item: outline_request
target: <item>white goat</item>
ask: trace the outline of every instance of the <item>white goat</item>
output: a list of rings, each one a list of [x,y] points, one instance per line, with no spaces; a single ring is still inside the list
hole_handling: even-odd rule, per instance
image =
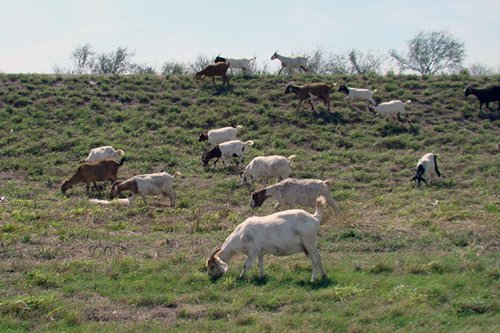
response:
[[[312,264],[312,276],[311,281],[315,281],[319,272],[320,278],[326,278],[320,255],[316,246],[320,224],[326,203],[324,198],[318,198],[316,202],[316,210],[314,215],[299,209],[287,210],[263,217],[254,216],[247,219],[237,227],[225,241],[221,247],[216,247],[211,253],[206,262],[208,276],[214,279],[221,277],[228,269],[228,261],[238,253],[247,254],[247,259],[239,277],[243,278],[256,258],[258,258],[259,274],[260,279],[264,277],[263,262],[263,256],[268,253],[278,256],[286,256],[301,252],[305,252]]]
[[[222,57],[219,55],[215,58],[214,62],[224,62],[229,65],[229,67],[231,71],[232,74],[232,68],[239,69],[240,69],[246,72],[250,72],[251,70],[251,62],[255,60],[256,58],[254,57],[250,59],[244,58],[236,59],[238,58],[230,58]]]
[[[121,192],[128,191],[132,192],[132,196],[129,200],[128,206],[130,206],[135,199],[136,194],[140,194],[142,197],[145,204],[147,205],[146,195],[157,195],[162,194],[164,198],[169,197],[171,207],[175,206],[176,195],[173,189],[173,181],[175,176],[182,176],[181,172],[175,172],[173,176],[165,172],[158,173],[137,175],[123,182],[115,182],[112,186],[110,194],[110,199],[112,199],[119,195]]]
[[[398,118],[398,120],[401,120],[400,115],[402,114],[406,115],[407,113],[405,109],[405,105],[410,104],[412,100],[408,100],[404,103],[400,100],[392,100],[388,102],[381,103],[375,106],[369,106],[369,110],[388,119],[389,118]]]
[[[252,208],[259,207],[263,204],[266,199],[273,198],[279,202],[275,207],[282,206],[295,207],[299,206],[314,207],[317,198],[322,196],[326,199],[326,203],[332,207],[336,212],[340,213],[340,210],[332,196],[331,191],[331,180],[302,179],[288,178],[276,184],[268,186],[251,194],[251,200],[250,204]]]
[[[254,144],[254,141],[249,140],[249,141],[244,142],[237,140],[233,140],[224,142],[216,146],[211,150],[207,152],[202,155],[202,160],[205,167],[212,158],[216,159],[213,165],[214,168],[219,158],[220,158],[225,166],[225,161],[231,160],[234,157],[238,157],[239,159],[236,166],[243,162],[243,156],[245,152],[247,146],[250,146]]]
[[[376,103],[373,99],[372,94],[378,91],[376,89],[372,91],[368,89],[362,89],[350,87],[346,87],[348,86],[342,84],[342,85],[339,86],[338,91],[341,92],[345,93],[347,96],[344,98],[348,100],[349,104],[354,100],[364,100],[375,105],[376,105]]]
[[[431,183],[433,174],[437,174],[441,178],[441,174],[438,168],[437,160],[437,156],[432,153],[426,153],[418,162],[414,177],[409,181],[415,181],[419,187],[421,181],[425,182],[429,184]]]
[[[79,162],[84,163],[86,163],[98,161],[104,159],[113,159],[116,161],[124,155],[124,151],[120,149],[116,150],[111,146],[103,146],[101,147],[95,148],[91,150],[87,158],[82,161]]]
[[[207,141],[214,146],[227,141],[236,140],[237,130],[243,128],[239,124],[236,128],[230,127],[225,127],[217,129],[213,129],[207,132],[200,133],[199,138],[199,142],[203,141]]]
[[[308,72],[309,70],[307,66],[307,58],[305,57],[286,57],[278,54],[278,51],[277,51],[272,55],[271,60],[277,59],[281,62],[281,66],[282,66],[278,74],[278,76],[285,67],[286,67],[290,70],[297,68],[304,70],[304,72]]]
[[[240,180],[242,184],[251,184],[254,180],[263,179],[266,184],[269,178],[277,178],[281,180],[288,178],[291,173],[291,162],[297,155],[292,155],[287,158],[282,156],[274,155],[272,156],[260,156],[253,159],[240,174]]]

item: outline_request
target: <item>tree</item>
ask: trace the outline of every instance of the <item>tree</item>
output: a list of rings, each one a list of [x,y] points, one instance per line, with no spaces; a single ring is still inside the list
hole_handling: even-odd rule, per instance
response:
[[[470,75],[477,76],[482,76],[491,75],[495,74],[495,73],[494,69],[480,63],[475,63],[470,66],[467,69]]]
[[[131,63],[131,59],[134,55],[134,53],[129,51],[125,48],[119,47],[116,51],[112,51],[108,54],[104,53],[99,54],[95,57],[92,68],[92,74],[124,74],[129,72],[133,69],[133,64]]]
[[[179,75],[183,75],[188,74],[188,69],[186,65],[182,63],[178,62],[165,62],[162,68],[161,74],[166,75],[164,76]]]
[[[90,44],[86,44],[76,48],[71,55],[72,60],[74,65],[74,70],[72,71],[76,74],[85,74],[91,72],[93,66],[94,58],[94,52]]]
[[[365,53],[361,51],[352,49],[348,54],[348,58],[351,64],[351,73],[357,74],[380,73],[382,64],[386,60],[386,56],[370,51]]]
[[[398,54],[395,50],[390,50],[390,55],[395,59],[399,66],[401,71],[408,70],[413,70],[423,74],[434,74],[447,69],[452,69],[461,65],[465,56],[465,50],[464,43],[459,40],[454,38],[447,31],[433,31],[429,32],[421,32],[415,37],[408,42],[409,51],[407,55]]]

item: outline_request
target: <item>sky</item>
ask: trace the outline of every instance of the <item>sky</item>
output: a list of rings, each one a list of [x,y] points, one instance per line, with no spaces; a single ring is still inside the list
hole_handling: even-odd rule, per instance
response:
[[[151,65],[158,69],[167,61],[192,62],[199,56],[215,57],[219,53],[225,57],[240,58],[257,57],[258,64],[272,70],[279,68],[278,60],[271,61],[270,56],[278,49],[282,55],[308,54],[318,50],[341,54],[353,49],[385,53],[392,49],[406,53],[408,41],[422,31],[446,30],[454,37],[464,42],[466,51],[465,66],[478,62],[500,72],[500,0],[271,0],[267,1],[257,0],[243,1],[231,0],[0,0],[0,73],[53,73],[55,65],[64,68],[71,67],[70,55],[75,48],[89,43],[97,53],[110,52],[122,46],[135,53],[132,62]]]

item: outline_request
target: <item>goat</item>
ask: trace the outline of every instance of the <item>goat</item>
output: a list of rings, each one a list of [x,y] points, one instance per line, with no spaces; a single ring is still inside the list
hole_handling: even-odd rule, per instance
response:
[[[252,216],[236,227],[222,245],[213,249],[206,261],[207,273],[213,279],[219,278],[228,271],[228,261],[238,253],[246,254],[247,258],[245,262],[239,278],[243,278],[257,257],[258,259],[259,277],[264,278],[263,256],[268,253],[278,256],[288,256],[296,253],[303,252],[309,257],[312,265],[312,283],[316,280],[319,272],[320,278],[326,278],[320,255],[316,246],[319,229],[325,206],[325,200],[322,196],[316,200],[316,210],[314,214],[298,209],[288,210],[265,216]]]
[[[363,89],[348,87],[347,86],[343,84],[339,86],[338,91],[341,92],[345,93],[347,96],[344,98],[347,99],[349,103],[350,104],[352,100],[365,100],[374,105],[378,104],[373,100],[372,94],[378,91],[376,89],[372,91],[368,89]]]
[[[269,178],[278,178],[280,181],[289,177],[291,173],[291,162],[297,155],[292,155],[287,158],[282,156],[274,155],[272,156],[263,156],[255,157],[240,174],[240,180],[242,184],[251,184],[252,181],[263,178],[266,185]]]
[[[311,100],[312,97],[315,96],[323,100],[326,107],[330,111],[330,97],[331,87],[323,83],[318,83],[306,84],[301,86],[295,85],[292,82],[287,84],[284,93],[286,94],[292,92],[299,97],[299,103],[297,106],[296,111],[298,111],[303,101],[307,100],[310,104],[312,110],[315,111],[314,107]]]
[[[278,76],[282,71],[286,66],[289,70],[293,70],[295,68],[299,68],[303,70],[304,72],[308,72],[309,70],[307,66],[307,58],[305,57],[286,57],[278,54],[278,50],[271,56],[271,60],[277,59],[281,62],[281,66],[282,66],[278,73]]]
[[[217,129],[213,129],[207,132],[203,132],[199,134],[199,142],[203,141],[207,141],[214,146],[227,141],[236,140],[236,134],[237,130],[243,128],[239,124],[236,128],[230,127],[225,127]]]
[[[91,162],[93,162],[104,159],[112,159],[117,160],[122,157],[124,156],[124,151],[120,149],[116,150],[111,146],[104,146],[96,148],[95,148],[91,150],[88,156],[84,160],[80,161],[80,163]]]
[[[89,194],[90,187],[90,183],[93,183],[94,187],[98,190],[97,186],[95,182],[98,181],[105,181],[109,180],[113,183],[117,180],[117,176],[118,168],[124,163],[125,159],[124,156],[119,163],[114,160],[110,159],[102,160],[95,162],[85,163],[79,166],[77,170],[73,176],[68,180],[63,182],[61,189],[62,193],[67,193],[65,192],[76,184],[80,182],[86,183],[87,195]]]
[[[233,68],[237,69],[240,69],[246,72],[250,72],[251,68],[251,62],[255,60],[256,59],[255,57],[250,59],[244,58],[237,59],[233,58],[228,58],[222,57],[218,54],[214,61],[214,63],[221,62],[227,63],[231,65],[229,67],[231,71],[232,74],[232,70]]]
[[[441,174],[438,168],[437,160],[437,156],[432,153],[426,153],[417,163],[417,168],[414,170],[415,174],[413,178],[409,181],[415,181],[419,187],[421,181],[426,182],[424,183],[430,184],[432,179],[432,174],[433,176],[435,172],[441,178]]]
[[[498,107],[497,111],[500,111],[500,86],[494,86],[482,89],[473,87],[473,84],[469,84],[466,88],[464,92],[465,97],[466,97],[472,94],[478,98],[480,105],[480,110],[482,110],[483,103],[487,105],[485,106],[491,111],[495,111],[489,107],[489,103],[498,101]]]
[[[378,114],[386,118],[387,121],[390,118],[396,118],[401,121],[400,114],[408,115],[405,109],[405,105],[411,104],[411,100],[408,100],[403,103],[401,100],[391,100],[391,101],[378,104],[379,105],[373,106],[369,105],[368,107],[371,112],[375,112],[377,116]]]
[[[229,160],[233,157],[238,157],[239,159],[236,165],[243,162],[243,156],[245,152],[246,147],[254,144],[254,141],[249,140],[249,141],[244,142],[237,140],[232,140],[220,144],[216,146],[211,150],[207,152],[202,155],[202,161],[204,166],[206,166],[210,160],[214,158],[216,159],[213,165],[214,168],[220,157],[224,166],[226,160]]]
[[[278,183],[253,192],[251,195],[250,207],[254,208],[262,206],[265,200],[269,198],[273,198],[279,202],[275,206],[276,209],[279,206],[295,207],[299,206],[314,207],[317,198],[321,196],[325,198],[327,204],[333,208],[339,214],[340,210],[331,193],[331,187],[332,181],[330,180],[303,179],[287,178]]]
[[[230,65],[229,63],[219,62],[218,63],[212,64],[207,65],[205,68],[200,71],[196,72],[195,77],[196,80],[199,81],[205,77],[211,77],[212,79],[213,84],[215,87],[215,81],[214,77],[217,76],[221,76],[223,80],[223,85],[225,84],[229,85],[229,79],[226,73]]]
[[[132,202],[135,200],[136,194],[140,194],[145,204],[147,205],[146,195],[157,195],[162,194],[164,198],[169,197],[171,207],[175,206],[176,195],[173,189],[173,180],[175,176],[182,176],[181,172],[175,172],[173,176],[165,172],[137,175],[123,182],[115,182],[112,186],[109,197],[113,199],[124,191],[128,191],[132,192],[132,196],[129,200],[128,206],[131,206]]]

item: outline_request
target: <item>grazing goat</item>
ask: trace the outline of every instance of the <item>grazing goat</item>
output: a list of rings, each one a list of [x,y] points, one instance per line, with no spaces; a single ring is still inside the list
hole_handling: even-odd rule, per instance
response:
[[[175,172],[173,176],[165,172],[137,175],[123,182],[115,182],[112,186],[110,193],[110,199],[114,198],[123,192],[128,191],[132,192],[132,196],[129,200],[128,205],[129,207],[135,199],[136,194],[140,194],[145,204],[147,205],[146,195],[150,195],[150,196],[162,194],[164,198],[169,197],[171,207],[175,206],[176,195],[173,189],[173,180],[175,176],[182,176],[181,172]]]
[[[75,174],[68,180],[63,182],[61,186],[61,190],[64,194],[65,192],[76,184],[80,182],[86,183],[87,190],[87,194],[89,194],[90,187],[90,183],[93,183],[94,187],[98,190],[97,186],[95,182],[98,181],[105,181],[109,180],[113,183],[117,180],[117,176],[118,168],[124,163],[125,159],[124,156],[119,163],[111,159],[101,160],[96,162],[86,163],[79,166]]]
[[[91,150],[87,158],[79,162],[82,163],[89,162],[93,162],[104,159],[112,159],[117,160],[122,157],[124,156],[124,151],[120,149],[116,150],[111,146],[103,146],[101,147],[95,148]]]
[[[326,199],[326,203],[333,208],[339,214],[340,210],[332,196],[331,191],[331,187],[332,181],[329,180],[303,179],[288,178],[276,184],[268,186],[251,194],[251,199],[250,206],[253,208],[260,207],[266,199],[273,198],[279,202],[275,207],[276,208],[279,206],[295,207],[299,206],[310,207],[314,207],[317,198],[322,196]]]
[[[344,98],[348,100],[349,104],[354,100],[363,100],[367,101],[372,104],[374,105],[378,104],[373,100],[372,94],[378,91],[376,89],[372,91],[368,89],[362,89],[350,87],[346,87],[348,86],[342,84],[342,85],[339,86],[338,91],[341,92],[345,93],[347,96]]]
[[[278,73],[278,75],[280,74],[282,70],[286,67],[290,71],[296,68],[300,68],[301,69],[305,71],[303,72],[308,72],[309,70],[307,66],[307,58],[305,57],[286,57],[278,54],[278,50],[271,56],[271,60],[278,59],[281,63],[281,68]]]
[[[317,83],[307,84],[300,86],[295,85],[289,82],[285,89],[284,93],[286,94],[292,92],[299,97],[300,100],[297,106],[296,111],[298,111],[303,101],[307,100],[310,104],[312,110],[315,110],[311,100],[314,95],[324,101],[324,103],[328,110],[330,110],[330,97],[331,87],[323,83]]]
[[[325,200],[322,196],[316,200],[316,210],[314,214],[298,209],[288,210],[265,216],[254,216],[247,219],[234,230],[225,241],[221,247],[216,247],[210,254],[206,262],[207,272],[212,279],[220,278],[228,269],[228,262],[234,255],[241,253],[248,255],[239,278],[243,278],[254,262],[258,257],[259,277],[264,278],[263,256],[268,253],[278,256],[287,256],[298,253],[303,252],[309,257],[312,265],[312,277],[310,281],[314,282],[319,274],[321,278],[326,278],[320,255],[316,245],[320,224],[324,212]]]
[[[368,105],[369,110],[376,113],[376,115],[380,115],[386,118],[387,121],[390,118],[401,120],[400,116],[401,114],[408,115],[405,109],[405,105],[410,104],[412,100],[408,100],[403,103],[401,100],[392,100],[388,102],[381,103],[375,106]]]
[[[237,130],[243,128],[239,124],[236,128],[230,127],[226,127],[217,129],[213,129],[207,132],[200,133],[199,138],[199,142],[203,141],[207,141],[214,146],[227,141],[236,140],[236,134]]]
[[[217,76],[221,76],[223,80],[223,85],[225,84],[229,85],[229,79],[226,73],[230,65],[229,63],[219,62],[218,63],[212,64],[207,65],[205,68],[200,71],[196,72],[195,77],[197,81],[199,81],[205,77],[211,77],[212,79],[213,84],[215,87],[215,81],[214,77]]]
[[[232,70],[233,68],[238,69],[240,69],[246,72],[250,72],[251,68],[251,62],[255,60],[256,59],[255,57],[250,59],[244,58],[237,59],[233,58],[228,58],[222,57],[218,54],[214,61],[214,63],[222,62],[230,64],[229,68],[230,68],[232,74]]]
[[[207,152],[202,155],[202,162],[205,167],[211,159],[216,159],[213,165],[214,168],[220,157],[224,166],[226,160],[230,160],[234,157],[238,157],[239,159],[236,165],[243,162],[243,156],[245,152],[247,146],[250,146],[254,144],[254,141],[249,140],[249,141],[244,142],[237,140],[232,140],[220,144],[216,146],[211,150]]]
[[[437,156],[432,153],[427,153],[418,161],[414,177],[409,181],[415,181],[419,187],[421,181],[426,182],[424,183],[430,184],[432,179],[432,175],[436,174],[441,178],[441,174],[438,168],[437,160]]]
[[[297,155],[292,155],[287,158],[282,156],[274,155],[272,156],[260,156],[253,159],[240,174],[240,180],[242,184],[250,184],[259,179],[263,179],[266,185],[269,178],[278,178],[280,181],[291,176],[291,162]]]
[[[469,84],[466,88],[464,92],[465,97],[470,95],[474,95],[478,98],[480,105],[480,110],[482,110],[483,103],[487,105],[485,106],[491,111],[495,111],[489,107],[489,102],[498,102],[498,107],[497,111],[500,111],[500,86],[494,86],[482,89],[478,88],[474,88],[472,84]]]

